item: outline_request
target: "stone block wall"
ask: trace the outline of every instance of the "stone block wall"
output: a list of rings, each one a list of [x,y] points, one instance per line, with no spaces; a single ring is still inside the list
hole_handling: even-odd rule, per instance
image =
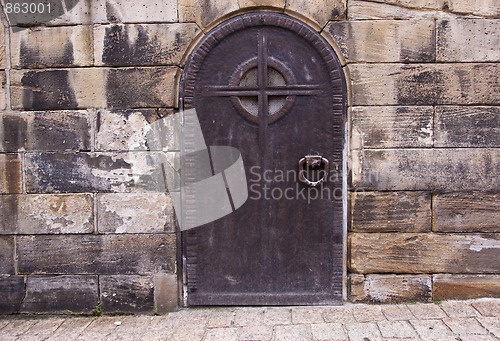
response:
[[[379,302],[426,301],[500,295],[500,200],[500,83],[498,78],[500,63],[500,4],[493,2],[475,2],[455,0],[421,1],[384,0],[380,1],[348,1],[347,20],[331,21],[324,29],[339,45],[351,77],[350,134],[350,223],[348,237],[349,298],[353,301]]]
[[[332,43],[339,55],[349,82],[349,220],[347,243],[348,300],[375,302],[410,301],[500,295],[500,186],[500,5],[494,1],[443,0],[425,1],[380,0],[374,1],[346,0],[171,0],[167,1],[81,0],[71,11],[43,25],[21,30],[11,27],[3,12],[0,40],[0,312],[93,312],[98,305],[106,312],[126,311],[165,312],[178,305],[178,241],[171,199],[168,193],[152,192],[158,178],[144,134],[150,124],[178,110],[178,80],[191,48],[207,30],[229,17],[246,11],[267,10],[281,12],[304,20]],[[135,170],[144,174],[138,181]]]

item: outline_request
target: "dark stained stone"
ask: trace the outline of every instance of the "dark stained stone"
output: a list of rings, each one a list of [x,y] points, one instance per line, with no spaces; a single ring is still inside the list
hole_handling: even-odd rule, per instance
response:
[[[103,275],[126,274],[149,274],[157,272],[174,272],[176,260],[176,235],[118,235],[59,235],[17,236],[17,249],[19,272],[23,274],[38,274],[42,273],[63,274],[99,274]]]
[[[26,287],[26,295],[21,307],[21,312],[26,313],[33,313],[42,312],[46,313],[55,312],[82,312],[89,313],[94,310],[98,302],[98,276],[80,275],[75,276],[71,275],[63,275],[61,276],[28,276]]]
[[[10,276],[0,275],[0,314],[9,314],[19,312],[20,305],[25,295],[25,289],[24,276]]]
[[[104,312],[153,312],[154,308],[154,291],[153,276],[121,275],[114,275],[112,276],[99,276],[100,286],[100,299],[103,305]]]

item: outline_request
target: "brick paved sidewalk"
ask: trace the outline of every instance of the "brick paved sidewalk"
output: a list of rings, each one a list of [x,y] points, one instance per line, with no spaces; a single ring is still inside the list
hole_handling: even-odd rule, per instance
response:
[[[35,316],[5,316],[0,319],[0,341],[15,340],[143,340],[202,341],[258,340],[289,341],[312,340],[357,340],[364,341],[387,340],[461,340],[465,341],[500,340],[500,299],[478,299],[466,301],[448,301],[438,304],[369,305],[361,304],[347,304],[343,306],[325,307],[259,307],[243,308],[239,307],[221,308],[186,309],[163,316],[105,316],[101,317]]]

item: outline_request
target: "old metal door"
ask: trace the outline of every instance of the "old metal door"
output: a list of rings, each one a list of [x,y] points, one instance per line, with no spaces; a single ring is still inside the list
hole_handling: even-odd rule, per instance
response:
[[[195,108],[207,145],[236,147],[240,151],[245,165],[249,198],[238,210],[216,221],[183,232],[183,255],[185,284],[188,305],[258,305],[329,304],[341,302],[343,264],[342,235],[342,158],[346,93],[341,67],[333,50],[319,34],[299,21],[282,14],[261,12],[235,17],[213,29],[197,46],[188,61],[183,76],[182,96],[184,109]]]

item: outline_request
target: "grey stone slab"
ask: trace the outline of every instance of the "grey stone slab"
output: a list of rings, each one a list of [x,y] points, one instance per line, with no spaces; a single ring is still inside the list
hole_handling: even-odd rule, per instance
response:
[[[178,16],[177,12],[178,8],[176,1],[169,1],[163,2],[144,0],[139,0],[132,2],[125,0],[116,0],[112,2],[108,2],[104,0],[95,0],[91,2],[94,22],[105,23],[114,22],[125,23],[145,23],[152,22],[169,23],[178,21]]]
[[[360,305],[354,305],[352,309],[352,313],[356,321],[361,323],[370,322],[381,321],[386,320],[384,315],[380,306],[376,305],[358,304]]]
[[[235,311],[236,313],[234,323],[235,326],[250,326],[263,325],[265,320],[264,316],[265,308],[250,307],[252,308],[242,308]]]
[[[167,159],[165,154],[152,152],[116,153],[26,153],[26,188],[28,193],[55,193],[64,192],[68,193],[95,192],[154,192],[165,193],[167,189],[161,166]]]
[[[94,29],[94,54],[97,65],[136,66],[143,65],[147,66],[156,65],[180,65],[186,51],[196,36],[201,32],[197,25],[193,23],[176,23],[172,24],[119,24],[96,26]]]
[[[82,317],[68,317],[48,338],[47,341],[59,341],[76,340],[80,334],[82,334],[89,325],[93,322],[94,318]]]
[[[346,303],[342,306],[337,306],[325,307],[322,312],[323,317],[325,322],[330,323],[341,323],[346,324],[356,322],[356,319],[354,318],[353,311],[357,305],[348,304],[350,303]]]
[[[152,276],[122,275],[114,275],[110,276],[102,275],[99,278],[100,300],[102,303],[103,312],[154,312],[154,284]]]
[[[371,64],[353,64],[349,66],[353,97],[352,106],[379,105],[470,105],[496,105],[500,103],[500,84],[495,76],[498,72],[499,64],[495,63],[455,63],[433,64],[386,64],[375,63]]]
[[[354,323],[346,324],[345,327],[347,329],[349,340],[365,340],[367,339],[371,341],[382,341],[383,339],[381,336],[379,328],[375,322],[359,323]]]
[[[322,314],[322,308],[308,307],[296,307],[292,309],[292,324],[303,324],[320,323],[324,322]]]
[[[440,306],[450,318],[476,317],[480,315],[478,311],[473,308],[471,304],[466,301],[460,301],[448,300],[440,303]]]
[[[236,314],[234,311],[221,310],[219,311],[214,311],[214,313],[208,318],[207,327],[210,328],[222,328],[231,327],[234,323],[234,318]]]
[[[100,233],[162,233],[175,231],[175,217],[173,207],[173,203],[169,195],[165,193],[111,193],[107,194],[99,194],[97,198],[98,228]]]
[[[65,110],[95,108],[145,108],[170,107],[175,106],[175,77],[179,70],[177,67],[163,66],[156,67],[104,68],[75,68],[28,70],[12,70],[11,75],[11,100],[13,109],[28,110]]]
[[[351,223],[350,230],[358,232],[422,232],[431,230],[431,194],[427,192],[358,192],[351,195]]]
[[[491,317],[500,317],[500,301],[493,299],[484,298],[471,302],[472,306],[481,313],[482,316]]]
[[[477,193],[465,193],[439,194],[434,196],[433,201],[434,219],[433,230],[437,232],[500,232],[500,224],[497,223],[500,221],[500,194],[481,193]]]
[[[36,319],[12,319],[9,324],[0,330],[0,339],[7,341],[13,340],[17,340],[20,336],[26,332],[31,328],[36,325],[39,321]]]
[[[15,251],[14,242],[14,238],[11,236],[0,236],[0,274],[15,274],[14,263],[14,249]]]
[[[110,69],[107,75],[106,90],[107,108],[146,108],[169,107],[176,106],[175,100],[176,84],[175,78],[180,69],[174,67],[144,67],[140,68],[122,68]]]
[[[352,123],[351,132],[351,149],[384,148],[427,148],[433,146],[433,138],[434,132],[433,128],[434,114],[434,108],[427,106],[354,106],[351,110]]]
[[[396,304],[394,305],[383,305],[382,308],[382,312],[387,319],[387,320],[392,321],[398,321],[409,320],[414,318],[414,316],[409,309],[406,304]]]
[[[92,26],[88,25],[79,25],[77,26],[47,27],[38,27],[38,29],[29,29],[14,31],[11,35],[12,66],[16,68],[33,68],[54,67],[77,66],[89,66],[93,64],[92,45]]]
[[[497,62],[500,58],[500,51],[496,47],[500,45],[500,38],[497,33],[500,29],[500,22],[496,19],[453,18],[453,20],[448,19],[436,21],[437,53],[436,60],[441,61],[464,62],[488,61]]]
[[[398,149],[376,150],[353,151],[352,172],[352,183],[356,190],[398,191],[413,190],[424,191],[432,190],[438,192],[463,191],[495,191],[500,189],[500,149],[492,148],[437,148],[435,149]]]
[[[245,327],[238,327],[238,340],[254,340],[267,341],[271,341],[273,337],[273,327],[269,326],[249,326]]]
[[[418,303],[416,304],[412,304],[408,305],[408,307],[415,317],[422,320],[433,319],[441,319],[447,317],[446,313],[441,309],[439,305],[435,304],[422,304]]]
[[[88,151],[91,149],[91,139],[90,135],[91,127],[91,111],[48,111],[46,112],[23,112],[12,114],[10,113],[0,114],[0,130],[3,131],[3,138],[0,142],[0,151],[12,152],[28,150],[34,150],[57,151],[63,150]]]
[[[494,337],[500,338],[500,319],[497,317],[479,317],[477,319],[481,325],[487,329],[491,335],[496,336]]]
[[[268,307],[264,312],[264,325],[285,325],[292,324],[292,309],[288,307]]]
[[[414,327],[421,339],[426,340],[456,340],[454,333],[440,320],[427,319],[425,320],[410,320],[411,325]]]
[[[491,147],[495,148],[500,147],[500,107],[494,106],[437,106],[434,124],[434,147],[473,147],[486,148]]]
[[[351,63],[368,62],[378,63],[397,62],[425,62],[434,61],[435,57],[435,32],[433,20],[428,19],[426,20],[381,20],[359,21],[332,21],[324,28],[333,38],[338,44],[346,60]]]
[[[23,301],[21,307],[21,312],[26,313],[35,313],[42,312],[46,313],[67,312],[92,312],[95,308],[99,299],[98,296],[98,285],[97,276],[65,275],[60,276],[28,276],[26,286],[26,296]]]
[[[101,340],[106,340],[114,331],[118,327],[115,322],[119,321],[119,317],[112,317],[104,316],[93,320],[78,337],[76,340],[80,341]]]
[[[312,339],[312,334],[310,325],[304,324],[299,325],[276,326],[274,329],[274,341],[287,341],[291,340],[298,341],[308,341]]]
[[[408,274],[431,273],[482,274],[495,273],[499,271],[500,264],[490,261],[500,256],[500,235],[496,234],[427,234],[405,233],[354,233],[349,236],[350,258],[349,268],[353,271],[363,273],[393,273]]]
[[[136,275],[160,272],[175,272],[176,251],[175,236],[171,235],[63,235],[59,236],[42,235],[38,236],[17,236],[17,249],[19,268],[19,272],[24,273],[80,274],[132,274]]]
[[[19,312],[20,305],[26,293],[25,288],[25,280],[24,276],[6,275],[0,275],[0,293],[2,294],[2,298],[0,300],[0,314],[8,314],[15,313]]]
[[[403,339],[410,338],[417,338],[418,336],[415,330],[412,326],[408,321],[378,321],[377,324],[380,330],[382,337],[387,338]]]
[[[161,273],[155,273],[154,276],[154,294],[155,312],[158,314],[162,314],[173,311],[177,310],[179,303],[180,298],[178,281],[179,281],[177,274]]]
[[[177,119],[179,115],[175,115],[173,109],[160,109],[111,110],[97,110],[96,127],[96,151],[105,151],[158,150],[179,150],[179,138],[178,133],[180,129],[180,124]]]
[[[237,335],[238,329],[236,328],[213,328],[207,330],[203,338],[203,341],[233,341],[237,340]]]
[[[0,222],[0,234],[31,234],[92,233],[94,229],[93,198],[91,194],[74,194],[69,195],[4,195],[0,197],[0,214],[3,218]]]
[[[342,341],[347,339],[347,334],[343,327],[341,323],[318,323],[316,324],[311,324],[312,336],[314,340],[318,340],[325,341],[325,340],[332,341]]]
[[[446,317],[448,318],[443,318],[443,322],[457,335],[464,337],[469,337],[473,338],[475,334],[476,335],[486,335],[489,333],[488,330],[483,327],[475,318],[471,317],[456,317],[452,318]]]
[[[52,336],[55,331],[62,325],[65,320],[65,317],[47,317],[49,318],[39,319],[37,323],[20,336],[19,340],[45,340],[51,336]]]

